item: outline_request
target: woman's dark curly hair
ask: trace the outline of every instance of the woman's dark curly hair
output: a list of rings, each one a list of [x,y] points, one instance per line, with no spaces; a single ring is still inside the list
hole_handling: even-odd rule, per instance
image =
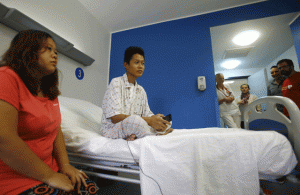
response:
[[[56,99],[60,93],[58,86],[58,69],[55,70],[55,72],[49,75],[45,76],[42,79],[38,76],[42,74],[38,63],[39,56],[39,52],[42,48],[47,38],[53,38],[47,33],[42,31],[34,30],[26,30],[18,33],[13,39],[9,48],[4,55],[0,63],[1,66],[8,66],[18,74],[25,84],[26,86],[33,95],[37,95],[40,89],[46,97],[52,100]]]

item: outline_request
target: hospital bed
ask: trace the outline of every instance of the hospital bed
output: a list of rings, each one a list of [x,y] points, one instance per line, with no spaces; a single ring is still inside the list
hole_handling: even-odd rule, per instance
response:
[[[86,101],[63,97],[59,97],[62,119],[62,127],[71,164],[83,170],[89,175],[97,176],[102,178],[133,183],[141,185],[141,191],[143,195],[154,194],[248,194],[259,194],[259,179],[275,179],[288,174],[293,170],[297,163],[296,157],[290,143],[286,137],[274,131],[253,131],[238,129],[212,128],[196,129],[175,129],[173,133],[163,136],[150,136],[130,142],[120,139],[110,139],[103,137],[99,134],[101,125],[102,109]],[[246,125],[251,124],[253,112],[252,110],[246,121]],[[294,107],[291,102],[281,99],[280,103]],[[263,112],[258,116],[262,116],[269,112]],[[289,136],[296,134],[294,129]],[[290,129],[296,126],[288,126],[290,133]],[[270,98],[272,102],[277,101]]]
[[[297,159],[300,159],[300,113],[299,109],[295,103],[290,99],[285,97],[277,96],[273,96],[269,97],[263,97],[252,102],[245,110],[244,118],[245,124],[245,129],[258,130],[268,130],[272,129],[283,134],[288,138],[292,145],[296,155]],[[289,114],[289,118],[284,115],[284,114],[277,110],[276,104],[280,104],[284,105],[286,109]],[[256,107],[259,105],[262,107],[262,111],[257,111]]]

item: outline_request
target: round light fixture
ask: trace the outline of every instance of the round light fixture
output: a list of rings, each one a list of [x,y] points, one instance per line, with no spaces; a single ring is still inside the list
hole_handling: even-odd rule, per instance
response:
[[[223,67],[227,69],[233,69],[237,67],[239,65],[240,65],[241,62],[238,60],[230,60],[226,61],[223,63],[222,64]]]
[[[260,35],[261,34],[257,31],[253,30],[246,30],[248,31],[244,31],[235,36],[232,40],[236,45],[242,46],[246,46],[251,44],[257,40]]]

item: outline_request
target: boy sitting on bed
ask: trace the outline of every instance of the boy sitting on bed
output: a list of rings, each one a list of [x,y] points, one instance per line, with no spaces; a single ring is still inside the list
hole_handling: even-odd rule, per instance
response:
[[[137,84],[136,79],[142,76],[145,68],[145,61],[143,48],[138,47],[130,47],[125,50],[124,65],[126,72],[123,76],[112,79],[112,80],[107,89],[104,97],[102,106],[103,110],[102,125],[102,135],[109,138],[117,139],[121,138],[130,141],[150,135],[154,135],[158,132],[164,131],[170,123],[162,118],[165,115],[161,114],[154,115],[151,111],[149,107],[146,93],[143,87]],[[171,127],[163,135],[167,134],[173,131]]]

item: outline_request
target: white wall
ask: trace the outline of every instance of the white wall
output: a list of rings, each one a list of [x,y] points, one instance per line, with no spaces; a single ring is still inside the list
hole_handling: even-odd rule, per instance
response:
[[[292,47],[279,56],[266,67],[268,79],[269,82],[274,79],[271,76],[270,69],[272,66],[277,65],[277,62],[282,59],[291,59],[293,61],[294,65],[294,69],[297,71],[299,71],[299,64],[295,48],[294,44]]]
[[[268,86],[267,79],[267,72],[265,68],[263,69],[262,69],[256,73],[248,77],[248,84],[251,90],[251,93],[255,95],[259,98],[262,97],[267,96],[267,84]]]
[[[8,7],[17,9],[23,13],[70,42],[79,50],[96,60],[91,66],[86,67],[79,63],[61,54],[59,56],[58,66],[64,76],[61,82],[60,88],[63,96],[71,97],[89,101],[97,105],[101,106],[103,97],[108,84],[109,56],[111,35],[87,10],[78,0],[0,0],[1,3]],[[1,24],[0,25],[0,55],[2,55],[7,49],[11,40],[15,36],[16,32]],[[77,67],[81,67],[84,71],[84,77],[82,80],[78,80],[75,75],[75,71]]]

